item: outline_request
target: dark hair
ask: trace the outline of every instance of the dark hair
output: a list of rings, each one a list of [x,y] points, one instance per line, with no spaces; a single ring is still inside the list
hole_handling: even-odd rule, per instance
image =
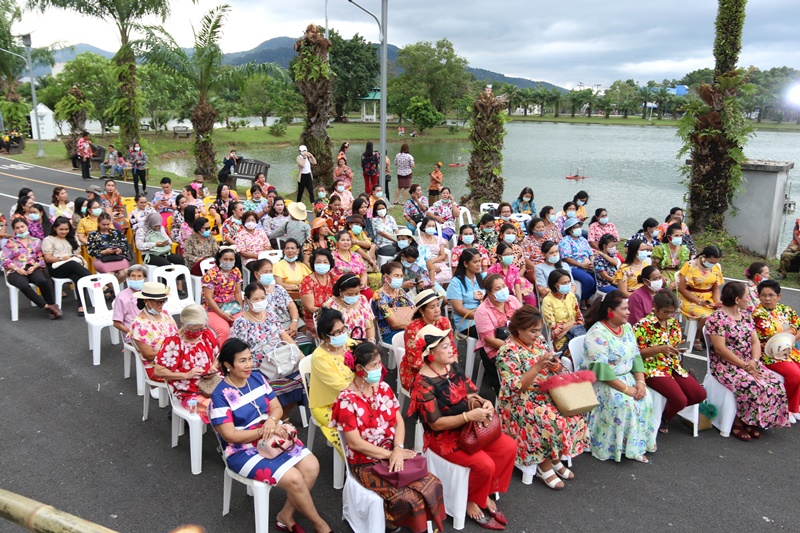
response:
[[[29,188],[24,187],[19,190],[18,195],[18,199],[20,198],[27,197],[33,190]]]
[[[513,214],[513,209],[510,203],[506,202],[502,202],[498,204],[496,211],[496,212],[499,216],[501,212],[504,207],[508,207],[512,214]]]
[[[533,217],[529,222],[526,229],[528,234],[531,235],[533,234],[534,228],[539,222],[545,223],[544,219],[543,219],[539,217]]]
[[[754,277],[760,273],[764,268],[768,266],[767,264],[763,262],[758,261],[752,263],[745,271],[745,277],[749,280],[753,281]]]
[[[474,226],[470,224],[465,224],[460,226],[458,232],[459,230],[458,244],[464,245],[462,238],[464,233],[464,230],[468,229],[472,230],[474,236],[476,232],[476,231]],[[474,240],[473,243],[474,245]]]
[[[170,178],[168,177],[163,177],[160,181],[160,183],[161,185],[166,184],[170,184],[172,183]]]
[[[678,211],[684,212],[684,209],[680,207],[673,207],[672,209],[671,207],[669,214],[672,215],[673,215]]]
[[[503,275],[497,274],[491,274],[483,280],[484,286],[488,292],[492,289],[489,288],[493,286],[495,281],[499,280],[504,281]]]
[[[340,152],[345,152],[346,149],[349,148],[349,144],[346,140],[345,143],[344,141],[340,147],[339,153]]]
[[[596,208],[594,216],[590,219],[590,224],[597,222],[599,222],[600,214],[605,211],[606,213],[608,209],[602,208]]]
[[[570,274],[566,269],[557,268],[550,273],[547,280],[547,284],[551,291],[555,294],[559,293],[558,288],[558,281],[563,277],[567,277],[572,279]]]
[[[345,273],[334,283],[332,290],[333,295],[337,297],[341,296],[342,291],[355,288],[360,287],[361,283],[360,277],[358,275],[351,273]]]
[[[421,230],[421,234],[428,225],[430,222],[434,222],[434,226],[438,233],[438,226],[436,226],[436,221],[432,218],[426,215],[423,218],[417,227]]]
[[[517,230],[517,227],[510,223],[506,222],[501,225],[500,230],[500,234],[504,234],[506,231],[511,230],[515,232],[516,234]]]
[[[513,249],[511,246],[504,241],[499,241],[497,246],[495,250],[495,253],[498,257],[501,256],[506,249]]]
[[[597,298],[584,316],[587,330],[596,323],[607,318],[610,310],[617,309],[626,299],[622,293],[618,290],[614,290],[608,293],[602,298]]]
[[[418,190],[422,188],[421,187],[419,184],[412,184],[409,189],[409,194],[413,194],[414,193]]]
[[[190,185],[186,185],[183,190],[185,194],[186,194],[190,196],[195,200],[197,200],[198,196],[197,195],[197,191]],[[176,197],[176,204],[178,200]]]
[[[401,249],[393,260],[395,262],[401,262],[401,257],[407,257],[413,259],[415,262],[419,257],[419,250],[416,244],[411,244],[404,249]]]
[[[668,226],[666,230],[664,237],[663,235],[664,240],[667,237],[671,236],[674,232],[678,231],[682,231],[682,225],[679,223],[673,223]]]
[[[573,201],[567,201],[563,206],[562,210],[563,210],[565,214],[570,207],[574,207],[577,211],[577,204]]]
[[[260,186],[258,185],[253,185],[250,189],[251,196],[255,194],[256,193],[262,194],[263,196],[263,192]]]
[[[335,262],[331,252],[327,249],[323,248],[318,248],[312,252],[309,261],[312,271],[314,270],[313,265],[315,264],[317,257],[322,256],[326,258],[331,268],[334,266]]]
[[[451,193],[451,191],[450,187],[446,186],[445,186],[440,189],[440,193],[442,193],[446,190],[449,193]]]
[[[112,221],[112,219],[111,215],[106,212],[104,212],[99,215],[98,216],[98,222],[102,220],[105,220]],[[116,230],[115,229],[112,225],[112,230]]]
[[[272,266],[272,262],[268,259],[265,258],[261,259],[257,259],[252,261],[246,265],[246,268],[253,274],[259,271],[264,265],[268,263]]]
[[[236,208],[240,205],[243,205],[243,203],[239,201],[234,201],[229,203],[228,210],[228,217],[233,217],[234,212]]]
[[[244,296],[249,299],[256,290],[261,290],[265,292],[265,288],[260,282],[254,281],[246,286],[244,290]],[[255,272],[259,269],[253,269],[252,272]],[[251,264],[256,261],[249,263]],[[250,268],[250,265],[247,266]]]
[[[180,202],[180,200],[185,199],[185,196],[181,193],[182,194],[178,194],[175,198],[175,202],[176,208]],[[188,200],[187,201],[188,203]]]
[[[376,359],[381,357],[382,353],[378,346],[370,342],[366,341],[358,344],[351,352],[353,356],[353,366],[352,370],[355,370],[355,365],[365,367]]]
[[[722,251],[716,246],[711,245],[706,247],[698,254],[707,258],[711,257],[719,259],[722,258]]]
[[[551,211],[554,210],[554,206],[546,205],[541,209],[539,213],[539,217],[544,220],[547,220],[546,216],[546,212],[547,213]]]
[[[73,228],[69,219],[63,216],[58,216],[53,222],[50,231],[50,235],[56,237],[57,235],[56,229],[63,224],[67,224],[69,230],[66,239],[69,243],[73,250],[78,248],[79,246],[75,236],[75,229]]]
[[[16,206],[13,214],[21,215],[25,215],[23,209],[25,205],[28,201],[36,202],[28,196],[24,196],[18,198]]]
[[[735,281],[729,281],[723,285],[720,298],[721,303],[726,306],[734,306],[736,298],[744,297],[746,293],[746,286],[743,282]]]
[[[650,217],[645,220],[642,225],[642,233],[646,233],[648,228],[651,228],[656,227],[659,225],[658,221],[654,218]]]
[[[346,236],[350,237],[350,234],[348,230],[344,229],[341,230],[335,234],[335,239],[338,246],[339,240],[340,242],[341,237]]]
[[[365,204],[369,207],[369,201],[359,195],[353,202],[351,212],[352,210],[353,215],[360,215],[359,211],[361,207]]]
[[[216,199],[221,201],[221,194],[224,187],[228,187],[230,194],[230,188],[225,182],[222,182],[218,185],[217,190]],[[231,196],[232,198],[232,193]]]
[[[637,257],[638,252],[644,241],[637,239],[632,239],[627,243],[628,249],[624,264],[631,265]]]
[[[231,337],[224,342],[220,349],[218,359],[220,364],[219,367],[223,375],[227,375],[229,371],[225,364],[226,363],[233,366],[236,355],[250,349],[249,344],[235,337]]]
[[[637,276],[637,280],[639,284],[644,284],[644,280],[649,280],[653,272],[660,271],[658,267],[652,265],[648,265],[642,269],[641,273]]]
[[[542,315],[537,308],[529,304],[525,304],[516,311],[512,316],[508,324],[508,329],[514,336],[518,336],[520,331],[529,329],[541,324],[543,321]]]
[[[656,292],[653,298],[653,305],[654,309],[659,309],[672,308],[677,309],[679,306],[679,302],[675,292],[671,291],[668,289],[663,288]]]
[[[543,256],[547,254],[554,247],[558,248],[558,244],[553,241],[547,240],[542,243],[541,248],[542,254]],[[561,257],[559,257],[559,261],[553,265],[557,268],[563,268],[563,265]],[[546,261],[547,264],[551,264],[550,263]]]
[[[340,311],[323,306],[317,314],[316,319],[317,332],[321,339],[323,337],[329,338],[333,328],[333,325],[337,320],[345,324],[345,320],[343,315]]]
[[[409,147],[408,143],[404,143],[401,145],[400,152],[401,153],[409,153]]]
[[[184,220],[188,225],[192,225],[196,219],[197,208],[193,205],[188,205],[184,210]]]
[[[220,262],[223,255],[227,253],[234,253],[236,260],[239,257],[237,252],[233,249],[229,247],[221,247],[215,255],[215,262],[217,266],[220,265]]]
[[[619,239],[612,234],[610,232],[609,234],[605,234],[598,240],[598,245],[602,251],[610,242],[619,241]]]
[[[284,241],[284,244],[283,249],[285,250],[287,244],[291,243],[295,245],[298,249],[299,250],[301,250],[301,247],[297,240],[293,238],[289,238]]]
[[[781,287],[778,281],[770,279],[766,279],[762,281],[757,285],[757,291],[759,296],[763,290],[767,288],[771,288],[778,296],[781,292]]]
[[[90,200],[87,200],[87,214],[90,212],[93,207],[94,204],[96,204],[101,207],[102,207],[102,202],[95,196],[96,197]]]
[[[373,213],[373,217],[377,217],[379,216],[377,212],[381,205],[382,206],[383,206],[386,210],[387,206],[384,200],[379,200],[374,203],[372,213]],[[387,210],[387,216],[388,214],[388,208]]]
[[[332,192],[336,188],[338,183],[340,183],[344,184],[344,180],[340,179],[342,178],[337,178],[336,180],[335,178],[332,184]]]
[[[13,219],[12,220],[10,225],[12,229],[13,230],[18,224],[22,223],[26,225],[26,227],[30,227],[29,226],[28,220],[23,217],[17,217]]]
[[[525,194],[530,194],[531,196],[531,200],[535,199],[534,198],[534,193],[531,187],[524,187],[517,198],[521,201],[525,201],[523,199]]]
[[[197,217],[192,224],[192,227],[195,233],[199,233],[202,229],[205,224],[210,222],[209,221],[206,217]]]
[[[489,213],[485,213],[481,218],[479,222],[479,225],[484,225],[490,223],[494,223],[495,219],[493,215]]]
[[[374,155],[374,149],[373,142],[369,140],[366,144],[365,151],[362,155],[362,158],[370,158]]]
[[[285,216],[287,213],[286,207],[286,203],[284,198],[280,196],[276,196],[272,203],[272,204],[268,213],[270,217],[274,217],[279,216],[276,210],[275,211],[275,206],[278,201],[280,201],[284,202],[284,210],[283,215]]]
[[[466,264],[470,262],[476,256],[480,257],[480,253],[477,249],[471,248],[465,248],[459,258],[456,269],[452,277],[459,279],[463,286],[467,287],[466,276]],[[476,275],[475,277],[477,284],[480,289],[484,289],[483,279],[481,275]]]
[[[247,220],[247,219],[251,217],[255,219],[256,223],[258,223],[258,218],[257,214],[253,211],[246,211],[242,216],[242,223],[244,224]]]
[[[58,195],[59,195],[61,191],[66,191],[66,188],[62,186],[56,186],[58,187],[54,187],[53,192],[51,197],[52,203],[56,206],[58,206]]]
[[[335,194],[331,194],[331,195],[329,198],[329,205],[335,203],[333,202],[337,201],[341,202],[341,198],[339,195]]]
[[[147,200],[147,196],[144,194],[136,194],[134,198],[134,202],[137,203],[138,203],[139,200],[143,198],[146,200]],[[86,200],[87,199],[78,197],[80,198],[76,199],[76,206],[78,200],[83,199],[85,202]]]
[[[392,272],[398,270],[402,273],[404,270],[402,264],[398,262],[392,261],[381,266],[380,270],[381,274],[385,276],[389,276]]]
[[[583,199],[585,203],[588,202],[589,196],[587,192],[583,190],[579,190],[575,195],[573,199],[573,201],[577,203],[577,200],[582,199]]]

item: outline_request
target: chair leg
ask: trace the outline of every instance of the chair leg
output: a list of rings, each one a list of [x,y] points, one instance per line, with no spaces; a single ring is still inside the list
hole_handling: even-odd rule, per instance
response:
[[[467,377],[471,379],[474,367],[475,359],[475,348],[478,340],[469,337],[466,342],[467,347],[466,350],[465,373]]]
[[[333,487],[338,490],[343,488],[344,484],[344,463],[341,455],[335,447],[333,450],[334,460]]]
[[[101,359],[101,338],[102,328],[98,327],[91,327],[92,345],[93,365],[97,366],[100,365]]]
[[[423,454],[423,437],[424,435],[422,422],[419,418],[415,425],[415,432],[414,451],[419,454]]]
[[[232,478],[228,473],[227,468],[226,468],[223,475],[224,480],[223,487],[223,508],[222,515],[224,516],[229,513],[231,493]]]
[[[120,343],[120,339],[119,330],[112,326],[110,326],[110,332],[111,342],[113,345],[117,345]]]
[[[253,490],[255,514],[255,529],[256,533],[269,533],[269,488],[263,483],[257,482],[252,485]]]
[[[303,427],[308,427],[309,424],[307,410],[304,406],[300,406],[299,408]]]
[[[168,393],[164,387],[158,387],[159,399],[159,408],[163,408],[169,405],[169,400]]]
[[[123,360],[124,372],[124,379],[130,378],[131,370],[131,354],[129,350],[123,348],[123,356],[124,362]]]
[[[9,291],[10,309],[12,321],[18,321],[19,317],[19,297],[20,291],[13,286],[9,286]]]
[[[143,396],[143,415],[142,420],[145,421],[149,418],[149,410],[150,394],[149,390],[145,390]]]
[[[190,451],[192,474],[197,475],[202,472],[202,445],[203,429],[205,425],[202,421],[193,420],[189,422]]]
[[[310,420],[308,426],[307,440],[305,444],[308,450],[313,453],[313,449],[315,433],[316,425],[313,420]],[[309,415],[313,417],[310,412]]]
[[[180,417],[173,411],[172,415],[171,424],[171,447],[173,448],[177,447],[179,438],[180,429],[182,418]]]

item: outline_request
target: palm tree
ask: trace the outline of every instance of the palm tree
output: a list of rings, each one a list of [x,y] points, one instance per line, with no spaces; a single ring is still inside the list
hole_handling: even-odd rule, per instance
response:
[[[567,96],[570,107],[571,118],[574,118],[577,110],[581,108],[585,102],[585,94],[583,90],[573,90]]]
[[[536,105],[536,94],[534,89],[527,87],[519,90],[519,105],[523,107],[524,115],[527,117],[530,106]]]
[[[655,93],[655,100],[658,107],[658,120],[662,120],[667,106],[671,101],[673,99],[673,95],[666,86],[661,86]]]
[[[757,121],[758,123],[762,122],[762,118],[766,117],[768,112],[776,103],[775,97],[767,91],[761,91],[753,97],[752,103],[757,110],[758,108],[758,114]]]
[[[597,109],[600,99],[599,95],[595,93],[592,89],[586,89],[584,100],[584,104],[588,104],[587,111],[588,117],[591,118],[592,116],[593,108]]]
[[[56,8],[76,12],[85,16],[105,20],[113,23],[119,32],[120,48],[114,58],[117,67],[116,74],[118,85],[118,99],[110,110],[120,130],[120,135],[125,145],[139,138],[139,124],[142,112],[136,85],[136,57],[131,46],[131,33],[140,23],[142,19],[154,16],[160,18],[162,22],[170,15],[170,0],[27,0],[28,7],[43,12],[48,8]]]
[[[599,97],[596,106],[597,109],[603,112],[604,118],[609,119],[610,115],[614,108],[614,101],[609,95],[605,94]]]
[[[546,108],[549,102],[550,96],[550,92],[539,84],[537,86],[533,91],[533,100],[534,104],[538,106],[539,110],[540,116],[544,116]]]
[[[638,88],[637,93],[639,100],[639,102],[642,107],[642,118],[647,119],[648,102],[651,98],[652,88],[647,86]]]
[[[510,116],[517,107],[519,103],[520,97],[520,89],[515,85],[511,84],[507,84],[503,90],[502,94],[505,98],[508,108],[508,115]]]
[[[555,87],[550,89],[549,94],[548,102],[553,108],[554,117],[557,118],[560,114],[560,109],[564,98],[564,94],[562,90]]]
[[[211,102],[211,96],[230,83],[241,83],[250,76],[258,74],[286,76],[285,71],[275,64],[267,63],[258,65],[251,63],[225,69],[221,68],[223,54],[219,46],[224,18],[230,9],[230,5],[224,4],[207,12],[202,18],[200,30],[194,33],[194,48],[190,53],[179,46],[170,34],[162,27],[146,28],[146,38],[134,45],[141,51],[144,62],[158,66],[186,80],[194,93],[195,104],[190,117],[195,133],[194,151],[197,167],[194,173],[202,175],[207,179],[213,179],[216,173],[215,153],[213,143],[213,128],[217,115],[217,111]]]

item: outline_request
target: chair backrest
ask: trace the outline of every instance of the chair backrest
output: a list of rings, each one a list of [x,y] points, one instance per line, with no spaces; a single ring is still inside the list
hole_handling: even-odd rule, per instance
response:
[[[346,470],[347,476],[349,479],[351,475],[349,462],[347,459],[348,449],[346,440],[343,433],[338,429],[337,432],[342,450],[342,452],[345,458],[343,462],[344,462]]]
[[[200,270],[202,275],[206,275],[204,274],[213,267],[216,263],[215,259],[213,258],[208,258],[203,260],[202,260],[200,264]]]
[[[702,329],[702,333],[706,346],[706,358],[707,368],[706,370],[707,374],[711,374],[710,353],[710,349],[711,345],[710,338],[709,334],[707,333],[705,324]]]
[[[192,284],[189,282],[191,274],[188,268],[182,265],[168,265],[157,267],[153,272],[151,280],[161,282],[169,288],[168,304],[177,304],[183,301],[194,301],[193,290]],[[185,288],[187,295],[185,298],[181,298],[177,286],[177,279],[182,276],[186,279]]]
[[[312,359],[313,354],[309,354],[309,355],[301,359],[298,363],[298,371],[300,375],[306,397],[308,397],[308,376],[310,376]]]
[[[268,250],[259,252],[258,259],[267,259],[273,264],[275,264],[283,258],[283,252],[280,250]]]
[[[395,335],[392,340],[392,346],[398,369],[402,361],[405,354],[405,336],[404,332]]]
[[[482,203],[480,206],[480,210],[481,214],[489,212],[491,210],[496,210],[500,204],[496,203]]]
[[[527,224],[532,218],[530,215],[521,213],[514,213],[511,215],[511,219],[516,220],[520,225],[523,231],[527,233]]]
[[[110,318],[113,312],[113,308],[109,308],[109,304],[106,301],[103,290],[109,283],[112,287],[115,298],[120,293],[120,287],[116,276],[107,273],[105,274],[97,274],[83,277],[78,280],[78,290],[80,301],[85,313],[85,318]],[[90,299],[94,306],[90,306],[86,300],[86,292],[92,295]]]
[[[460,209],[458,221],[459,227],[465,224],[473,225],[473,221],[470,210],[465,207]]]
[[[575,370],[578,370],[580,367],[584,357],[584,346],[585,334],[580,336],[576,337],[569,341],[569,346],[570,354],[574,364]]]

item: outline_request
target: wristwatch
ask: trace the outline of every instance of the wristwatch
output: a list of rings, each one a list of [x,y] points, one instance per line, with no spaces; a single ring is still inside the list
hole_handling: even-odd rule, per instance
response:
[[[405,449],[405,448],[404,444],[397,444],[396,443],[395,448]]]

